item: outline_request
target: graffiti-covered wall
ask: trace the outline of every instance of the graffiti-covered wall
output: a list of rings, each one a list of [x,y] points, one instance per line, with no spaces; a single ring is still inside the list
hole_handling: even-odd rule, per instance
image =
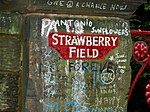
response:
[[[131,74],[130,62],[132,51],[132,43],[130,33],[130,27],[129,23],[126,19],[135,11],[136,7],[140,5],[143,1],[138,0],[130,2],[127,0],[122,1],[120,0],[115,1],[101,0],[102,1],[94,0],[90,1],[86,0],[75,1],[71,0],[6,0],[7,1],[2,0],[0,3],[0,60],[0,111],[5,112],[65,112],[127,112],[127,99],[130,86]]]
[[[81,112],[86,111],[93,111],[104,112],[108,111],[115,112],[121,111],[122,112],[126,111],[127,103],[127,96],[130,84],[130,75],[131,77],[130,62],[132,47],[129,25],[128,22],[122,19],[111,17],[96,17],[64,15],[51,15],[47,16],[29,16],[27,19],[31,30],[27,32],[31,35],[29,40],[30,42],[30,70],[29,77],[33,87],[30,91],[36,96],[32,97],[27,96],[26,109],[33,109],[42,112],[47,111],[45,112],[54,111],[59,112],[70,111],[74,112],[77,111]],[[32,99],[32,105],[29,103]]]

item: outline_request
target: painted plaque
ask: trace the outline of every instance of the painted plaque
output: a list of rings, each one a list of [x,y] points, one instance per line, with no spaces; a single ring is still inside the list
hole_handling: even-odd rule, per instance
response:
[[[55,32],[50,32],[48,40],[48,45],[56,50],[61,55],[62,59],[75,60],[94,60],[103,59],[110,51],[118,46],[118,38],[117,36],[109,35],[103,35],[85,34],[77,34],[71,33]]]
[[[130,34],[129,23],[125,20],[119,18],[107,17],[98,17],[67,15],[54,15],[52,14],[48,16],[29,16],[25,19],[29,24],[30,29],[25,30],[30,36],[29,40],[30,44],[30,52],[29,56],[30,62],[29,69],[29,79],[26,102],[25,111],[47,112],[127,112],[127,95],[129,91],[131,70],[130,65],[130,61],[132,49],[132,46]]]

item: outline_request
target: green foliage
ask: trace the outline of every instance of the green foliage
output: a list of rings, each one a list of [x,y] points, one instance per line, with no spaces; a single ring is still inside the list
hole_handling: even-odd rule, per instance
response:
[[[150,11],[150,2],[148,2],[144,4],[144,10],[146,11]]]
[[[145,88],[148,83],[148,82],[150,78],[150,74],[148,70],[150,69],[148,67],[144,69],[144,71],[140,77],[140,79],[138,80],[131,97],[131,99],[128,103],[128,112],[150,112],[150,108],[146,102],[145,93]],[[149,31],[150,29],[150,4],[149,0],[146,1],[148,2],[144,4],[139,7],[129,20],[130,24],[131,31],[132,30],[140,30],[138,29],[145,31]],[[133,60],[131,60],[132,76],[132,81],[133,81],[139,71],[142,66],[142,65],[138,63]],[[137,41],[146,41],[141,37],[135,36],[131,36],[135,38],[133,38],[133,43]]]
[[[149,18],[150,12],[150,3],[146,3],[144,4],[139,7],[138,8],[136,11],[129,20],[131,25],[131,29],[137,29],[146,30],[150,30],[150,16]]]

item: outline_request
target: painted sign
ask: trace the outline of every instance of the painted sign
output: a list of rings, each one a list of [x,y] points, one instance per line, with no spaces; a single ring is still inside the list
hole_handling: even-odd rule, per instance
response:
[[[122,19],[116,18],[97,17],[68,15],[52,15],[52,14],[48,16],[29,16],[26,20],[31,24],[27,24],[31,27],[25,32],[29,32],[30,36],[30,66],[29,79],[30,85],[28,89],[26,101],[26,110],[33,110],[39,112],[53,112],[51,111],[60,112],[98,112],[127,112],[127,94],[129,89],[130,83],[130,61],[132,49],[131,45],[129,29],[129,25],[127,21]],[[105,49],[105,52],[102,52],[102,49]]]
[[[91,59],[95,60],[104,58],[109,52],[110,51],[118,46],[118,37],[113,35],[107,35],[89,34],[78,34],[58,32],[54,33],[52,31],[49,35],[49,46],[53,48],[58,51],[62,58],[65,59],[75,59],[73,60],[80,59]]]

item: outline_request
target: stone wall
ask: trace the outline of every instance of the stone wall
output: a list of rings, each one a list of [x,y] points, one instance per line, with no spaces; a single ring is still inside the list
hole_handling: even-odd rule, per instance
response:
[[[1,8],[0,19],[0,111],[5,112],[52,112],[50,111],[59,112],[76,112],[74,111],[83,112],[127,112],[127,95],[129,91],[131,73],[130,62],[132,51],[132,43],[130,33],[130,27],[129,22],[124,18],[128,18],[143,1],[129,1],[127,0],[123,2],[119,0],[113,1],[104,0],[100,1],[95,0],[91,1],[83,0],[78,1],[66,0],[63,1],[59,0],[19,0],[21,1],[13,0],[2,0],[0,3]]]

